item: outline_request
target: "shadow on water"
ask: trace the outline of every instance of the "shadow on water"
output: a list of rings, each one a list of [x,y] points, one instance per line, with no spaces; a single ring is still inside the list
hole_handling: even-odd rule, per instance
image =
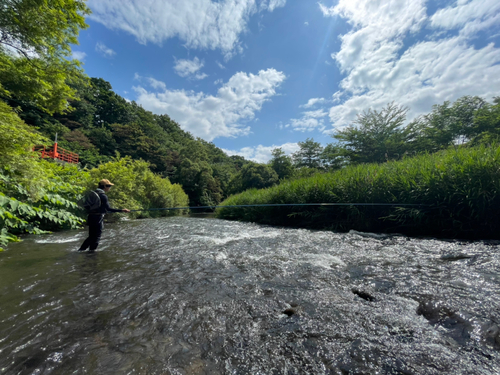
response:
[[[121,222],[106,226],[101,246],[95,254],[75,252],[87,233],[78,231],[28,237],[0,255],[0,374],[295,374],[498,374],[500,369],[499,250],[498,243],[445,241],[353,233],[348,234],[268,227],[252,224],[206,219],[206,215]]]

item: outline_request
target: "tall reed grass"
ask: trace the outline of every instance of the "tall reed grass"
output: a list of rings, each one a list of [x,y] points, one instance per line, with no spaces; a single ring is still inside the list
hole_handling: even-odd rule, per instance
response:
[[[219,208],[216,213],[219,218],[256,222],[264,224],[344,231],[352,229],[366,231],[459,238],[500,238],[500,145],[482,146],[471,148],[454,148],[434,154],[427,154],[382,164],[368,164],[348,167],[330,174],[317,174],[308,178],[283,182],[279,185],[264,190],[250,190],[230,197],[222,203],[223,206],[261,204],[308,203],[391,203],[420,205],[415,207],[360,206],[288,207]]]

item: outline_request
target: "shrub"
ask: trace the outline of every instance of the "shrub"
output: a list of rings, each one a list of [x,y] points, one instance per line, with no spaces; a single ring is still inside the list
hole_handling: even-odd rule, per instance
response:
[[[222,205],[305,203],[382,203],[401,204],[401,207],[371,206],[282,207],[220,208],[217,212],[217,217],[251,221],[267,224],[339,230],[355,229],[365,231],[400,232],[415,235],[429,235],[468,238],[500,238],[500,221],[497,214],[500,207],[500,146],[491,147],[459,148],[382,164],[367,164],[348,167],[329,174],[317,174],[311,177],[290,181],[284,181],[280,185],[263,190],[251,190],[228,198]],[[403,206],[411,203],[418,206]]]

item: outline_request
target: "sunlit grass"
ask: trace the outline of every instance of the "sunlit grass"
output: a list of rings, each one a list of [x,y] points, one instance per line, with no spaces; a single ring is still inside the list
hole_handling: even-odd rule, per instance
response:
[[[317,174],[309,178],[283,182],[279,185],[263,190],[250,190],[228,198],[221,205],[236,205],[290,203],[391,203],[420,205],[415,207],[362,207],[358,206],[221,208],[216,212],[219,218],[249,221],[266,224],[324,229],[343,230],[355,229],[365,231],[394,232],[468,238],[500,238],[500,228],[498,216],[500,205],[500,146],[453,149],[429,155],[422,155],[394,162],[353,166],[328,174]]]

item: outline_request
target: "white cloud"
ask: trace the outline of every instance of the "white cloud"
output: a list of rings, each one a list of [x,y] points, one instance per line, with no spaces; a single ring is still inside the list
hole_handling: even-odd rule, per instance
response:
[[[306,111],[302,112],[302,117],[298,119],[291,119],[289,123],[285,125],[281,125],[280,129],[292,127],[294,131],[300,131],[304,132],[308,131],[319,130],[320,132],[324,132],[326,128],[325,121],[325,117],[328,117],[328,112],[323,108],[315,110],[311,111]],[[301,108],[309,109],[316,106],[324,107],[326,103],[333,101],[328,101],[324,98],[310,98],[306,104],[298,106]]]
[[[460,28],[460,33],[465,36],[474,34],[479,31],[499,24],[500,20],[500,2],[497,0],[472,0],[470,1],[459,1],[453,6],[449,6],[443,9],[438,10],[430,19],[432,26],[436,28],[451,29]]]
[[[268,10],[272,12],[275,8],[276,8],[285,6],[286,2],[286,0],[269,0]]]
[[[300,106],[302,108],[310,108],[316,105],[317,104],[321,104],[325,102],[325,99],[323,98],[312,98],[307,101],[309,102],[305,104]]]
[[[72,51],[72,59],[77,59],[75,60],[83,61],[86,56],[86,54],[85,52],[77,51]]]
[[[228,82],[219,88],[216,96],[182,90],[166,90],[160,93],[152,93],[141,87],[135,87],[137,94],[137,102],[147,109],[158,114],[167,114],[181,125],[183,129],[189,131],[195,135],[209,141],[219,137],[233,137],[250,134],[250,127],[241,124],[254,118],[256,112],[260,111],[264,103],[276,95],[276,90],[286,78],[284,74],[273,69],[259,71],[257,75],[240,72],[231,77]]]
[[[204,73],[199,73],[201,74],[196,74],[193,78],[197,80],[202,80],[207,77],[208,77],[208,75]]]
[[[104,45],[103,43],[99,42],[96,45],[95,50],[105,57],[109,58],[113,57],[116,53],[116,52],[109,48]]]
[[[149,86],[157,90],[166,90],[166,84],[163,82],[155,79],[151,77],[145,77],[141,76],[137,73],[135,73],[134,78],[134,79],[142,82],[146,82]]]
[[[392,101],[410,108],[408,116],[409,120],[423,113],[428,113],[433,105],[448,100],[452,101],[464,95],[478,95],[488,99],[497,94],[500,83],[500,50],[492,44],[477,50],[469,41],[476,31],[484,29],[500,16],[500,9],[496,2],[487,0],[459,0],[456,6],[438,10],[429,20],[424,0],[407,1],[403,0],[362,0],[354,1],[340,0],[339,4],[333,8],[320,7],[325,16],[339,16],[345,18],[353,29],[341,37],[341,50],[331,55],[345,76],[332,98],[337,104],[330,109],[330,121],[337,127],[345,126],[354,120],[356,115],[369,108],[379,109]],[[408,35],[419,31],[428,36],[410,45]],[[460,27],[461,31],[457,37],[441,30],[450,29]],[[435,33],[436,28],[440,28],[439,33]],[[423,28],[430,25],[432,29]],[[474,6],[473,12],[469,6]]]
[[[189,48],[220,49],[228,56],[238,49],[239,43],[239,35],[247,29],[247,23],[250,17],[261,9],[272,11],[276,8],[284,6],[287,0],[226,0],[222,1],[200,0],[181,1],[177,0],[89,0],[88,4],[92,11],[90,18],[111,29],[125,31],[135,36],[140,43],[145,44],[149,42],[160,44],[170,38],[177,37],[184,41]]]
[[[245,159],[254,161],[260,163],[267,163],[272,157],[272,151],[276,148],[282,148],[285,154],[290,155],[300,149],[297,143],[286,143],[279,146],[275,145],[271,146],[264,146],[260,145],[252,147],[245,147],[238,150],[230,150],[224,149],[222,150],[230,156],[235,155],[243,156]]]
[[[322,132],[326,129],[325,124],[325,118],[329,113],[322,109],[312,111],[308,111],[301,113],[303,114],[302,118],[298,119],[291,119],[290,122],[291,127],[295,130],[304,132],[309,131],[318,130]]]
[[[219,67],[219,68],[224,70],[225,68],[226,70],[226,67],[218,61],[216,61],[216,63]]]
[[[175,64],[174,69],[177,74],[182,77],[187,77],[191,79],[195,79],[200,80],[209,76],[203,73],[197,73],[204,65],[204,61],[202,59],[201,61],[196,57],[192,60],[183,59],[179,60],[175,59]]]
[[[306,26],[309,26],[309,22],[305,21],[307,22],[304,22],[305,27]]]

